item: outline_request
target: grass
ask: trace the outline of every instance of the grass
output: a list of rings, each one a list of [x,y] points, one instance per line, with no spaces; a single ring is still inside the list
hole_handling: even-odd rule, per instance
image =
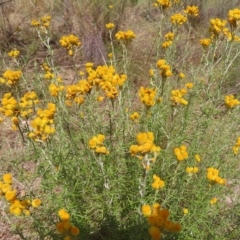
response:
[[[227,240],[238,239],[239,217],[239,142],[239,100],[238,87],[239,41],[230,39],[225,30],[215,23],[221,30],[217,34],[214,27],[209,31],[210,19],[220,18],[226,20],[226,27],[238,37],[239,28],[231,28],[228,18],[228,11],[238,6],[236,1],[223,5],[223,1],[204,1],[200,4],[198,17],[191,17],[182,25],[173,25],[170,17],[192,4],[198,5],[198,1],[185,1],[174,3],[166,10],[152,6],[153,1],[93,1],[88,5],[83,1],[68,2],[62,1],[31,1],[30,5],[24,0],[1,5],[1,39],[0,120],[0,147],[1,200],[2,210],[1,221],[12,230],[12,234],[24,239],[140,239],[160,239],[159,230],[163,239],[216,239]],[[2,184],[6,183],[6,172],[14,178],[8,184],[15,194],[12,198],[9,191],[5,191]],[[165,36],[170,31],[174,32],[174,39],[167,49],[161,45],[167,40]],[[116,39],[115,34],[130,29],[130,40]],[[74,35],[71,46],[67,49],[62,36]],[[207,168],[217,169],[219,178],[207,176]],[[200,39],[209,38],[213,35],[208,46],[201,46]],[[198,168],[196,173],[185,172],[188,167]],[[17,56],[7,54],[14,49],[21,51]],[[104,25],[110,22],[114,23],[114,29],[107,29]],[[130,119],[133,112],[139,113],[140,118]],[[9,69],[22,72],[19,78],[16,72],[6,73]],[[229,94],[234,94],[235,100],[225,100]],[[33,19],[39,22],[36,26],[30,26]],[[161,205],[160,210],[153,209],[156,203]],[[25,205],[16,205],[18,201],[25,201]],[[81,231],[74,235],[74,226]],[[34,200],[41,201],[39,206],[34,205]],[[200,156],[200,161],[196,160],[195,154]],[[40,19],[49,15],[51,19]],[[66,209],[60,215],[59,209]],[[141,87],[142,97],[138,96]],[[179,152],[180,147],[187,150]],[[216,203],[210,203],[216,197]],[[182,209],[189,209],[185,214]],[[165,187],[160,186],[162,180]]]

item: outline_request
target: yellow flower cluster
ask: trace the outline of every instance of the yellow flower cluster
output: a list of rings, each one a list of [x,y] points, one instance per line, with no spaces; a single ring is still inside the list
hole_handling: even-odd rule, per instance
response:
[[[124,73],[120,75],[116,73],[114,67],[105,65],[103,66],[98,66],[95,71],[92,67],[87,67],[86,70],[88,75],[87,79],[91,86],[96,86],[98,90],[100,88],[104,91],[106,96],[110,99],[114,100],[118,95],[118,89],[120,89],[126,81],[127,77]]]
[[[162,43],[162,47],[165,48],[167,48],[171,46],[174,38],[174,33],[172,32],[168,32],[170,33],[165,34],[165,36],[164,36],[166,40],[166,41]]]
[[[34,141],[46,141],[49,137],[51,135],[55,133],[54,122],[54,116],[56,112],[56,105],[52,103],[48,103],[47,109],[38,109],[36,118],[33,119],[30,124],[32,128],[32,130],[28,135],[28,137],[34,139]]]
[[[136,37],[135,33],[131,30],[127,30],[126,32],[122,31],[117,32],[115,35],[116,39],[120,41],[124,41],[128,42],[131,41],[136,38]]]
[[[158,59],[157,66],[160,70],[160,73],[162,77],[162,78],[166,79],[165,78],[172,76],[171,68],[170,65],[168,65],[165,59],[160,59],[159,61]]]
[[[34,19],[31,21],[31,25],[34,27],[41,27],[45,29],[46,29],[50,26],[51,16],[44,16],[39,20],[41,21],[36,21],[38,20]]]
[[[20,99],[19,105],[20,109],[20,113],[21,117],[28,119],[33,112],[33,108],[35,108],[35,105],[39,103],[39,100],[35,92],[33,90],[32,92],[28,92],[22,97]]]
[[[90,92],[92,87],[88,81],[86,80],[81,80],[76,84],[70,85],[65,87],[66,91],[66,105],[71,107],[74,101],[77,105],[81,105],[84,101],[84,99],[82,95],[84,95]]]
[[[0,83],[5,84],[9,86],[15,86],[19,81],[22,75],[22,72],[19,70],[16,71],[12,70],[6,70],[2,76],[4,77],[2,78],[0,78]]]
[[[73,48],[76,46],[80,46],[81,44],[81,42],[80,42],[78,37],[73,35],[73,34],[66,36],[62,36],[62,37],[59,41],[61,46],[67,49],[68,51],[68,53],[71,57],[74,53]]]
[[[222,178],[217,174],[219,174],[219,170],[215,168],[211,167],[207,168],[207,178],[208,180],[213,182],[216,183],[223,185],[227,184],[226,183],[226,179]]]
[[[139,133],[136,138],[138,145],[132,145],[129,150],[132,156],[134,156],[138,154],[144,155],[151,152],[156,154],[160,152],[161,148],[157,146],[153,143],[154,141],[154,137],[153,132],[145,132],[143,133]]]
[[[233,96],[235,95],[228,95],[226,96],[225,97],[225,105],[229,108],[234,108],[234,107],[239,105],[240,103],[240,101]]]
[[[15,49],[11,50],[9,53],[8,51],[8,56],[15,58],[17,58],[18,57],[20,53],[17,49]]]
[[[187,167],[186,170],[186,172],[190,174],[190,175],[198,172],[199,171],[198,167]]]
[[[165,183],[164,182],[160,177],[155,174],[153,175],[153,179],[152,188],[153,188],[157,190],[164,187]]]
[[[183,214],[186,215],[190,212],[189,211],[187,208],[183,208]]]
[[[64,239],[68,240],[72,240],[76,238],[75,237],[79,235],[80,231],[78,227],[74,226],[71,222],[70,224],[70,215],[65,209],[61,209],[58,211],[58,215],[60,219],[60,222],[56,223],[56,228],[58,233],[64,235]]]
[[[194,157],[194,159],[198,162],[202,161],[201,160],[201,158],[199,154],[195,154]]]
[[[92,137],[89,141],[89,147],[94,150],[97,154],[107,154],[107,155],[109,154],[109,150],[107,150],[107,149],[103,144],[104,139],[105,141],[105,136],[101,134],[97,134],[99,135]]]
[[[179,76],[180,79],[184,79],[186,77],[184,73],[180,72],[178,76]]]
[[[60,92],[64,90],[64,86],[62,85],[59,86],[53,83],[52,82],[49,86],[49,90],[50,94],[54,97],[57,97],[59,93]]]
[[[176,26],[180,26],[184,24],[187,20],[187,19],[188,18],[183,15],[179,13],[177,13],[171,16],[171,23]]]
[[[178,148],[176,148],[174,149],[174,153],[178,161],[182,161],[187,159],[188,157],[187,147],[184,145],[183,145]]]
[[[226,37],[227,37],[228,41],[240,42],[240,37],[238,36],[232,31],[227,28],[224,28],[223,33]]]
[[[212,205],[217,203],[218,199],[215,197],[210,200],[210,204],[212,204]]]
[[[13,93],[5,93],[1,101],[2,107],[0,107],[0,111],[3,115],[8,117],[13,116],[15,116],[19,114],[19,106],[17,101],[12,94]]]
[[[156,89],[140,87],[139,94],[138,93],[141,102],[148,108],[154,105],[155,105],[155,99],[157,92],[157,90]]]
[[[193,83],[191,82],[187,82],[185,85],[186,88],[191,89],[193,88]]]
[[[210,38],[203,38],[205,39],[200,39],[200,43],[204,49],[208,48],[212,41]]]
[[[231,29],[235,29],[237,26],[238,21],[239,23],[240,17],[240,9],[234,8],[236,9],[229,10],[228,15],[228,21],[230,25],[233,28]]]
[[[41,202],[41,200],[39,199],[35,199],[31,201],[29,200],[21,200],[17,199],[17,190],[12,188],[12,175],[11,173],[7,173],[3,175],[3,181],[0,181],[0,196],[3,196],[3,194],[6,200],[7,200],[10,205],[9,206],[9,212],[13,214],[18,216],[22,214],[26,215],[30,215],[30,207],[32,207],[36,208],[40,206]]]
[[[156,0],[156,3],[155,1],[154,6],[157,7],[157,6],[162,8],[164,10],[169,9],[167,8],[171,7],[171,0]]]
[[[191,6],[187,6],[185,10],[183,11],[189,16],[197,17],[199,15],[199,11],[198,6],[193,6],[195,5]]]
[[[162,233],[164,231],[172,232],[174,233],[179,232],[181,231],[181,227],[180,223],[176,223],[169,220],[170,214],[170,213],[167,209],[163,209],[159,203],[154,203],[152,206],[148,205],[143,205],[142,208],[142,213],[148,220],[149,225],[150,223],[149,233],[151,237],[153,240],[157,240],[161,239]]]
[[[44,74],[44,78],[46,79],[50,79],[50,80],[55,78],[55,74],[53,73],[53,69],[45,62],[41,65],[41,69],[45,72]]]
[[[178,104],[187,105],[188,105],[188,101],[182,97],[184,97],[184,96],[187,92],[188,91],[184,88],[180,89],[172,90],[171,93],[171,97],[172,103],[174,106]]]
[[[138,122],[139,118],[140,118],[140,114],[138,112],[134,112],[130,115],[130,119],[134,122]]]
[[[109,23],[105,25],[107,29],[111,30],[112,29],[116,26],[112,23]]]
[[[209,30],[211,34],[211,37],[214,38],[219,38],[217,37],[221,34],[219,33],[223,33],[225,27],[227,22],[224,20],[218,19],[220,18],[214,18],[216,19],[211,19],[210,22],[210,26]]]
[[[234,146],[232,148],[234,154],[236,155],[238,153],[240,145],[240,137],[239,137],[236,142]]]

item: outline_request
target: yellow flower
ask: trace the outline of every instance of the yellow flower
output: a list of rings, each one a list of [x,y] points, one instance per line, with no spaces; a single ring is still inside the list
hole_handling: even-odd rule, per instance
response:
[[[180,146],[179,148],[175,148],[174,151],[174,153],[178,161],[182,161],[188,158],[188,156],[187,147],[184,145]]]
[[[234,95],[229,95],[225,96],[225,104],[229,109],[230,107],[230,109],[235,107],[236,106],[240,104],[240,101],[235,98]]]
[[[137,120],[141,117],[140,116],[138,112],[135,112],[131,114],[130,117],[131,120],[137,122],[135,121],[139,121]]]
[[[1,189],[3,193],[8,193],[6,192],[11,191],[11,185],[7,183],[6,183],[4,184],[3,184]]]
[[[204,39],[200,39],[200,44],[204,47],[202,48],[206,48],[211,44],[212,40],[210,38],[206,38]]]
[[[159,177],[158,176],[154,174],[153,176],[153,180],[154,180],[152,184],[152,187],[157,190],[160,188],[163,188],[165,184],[163,180],[159,179],[161,178]]]
[[[234,8],[236,9],[229,10],[228,15],[228,20],[230,24],[230,25],[234,30],[237,26],[238,21],[239,23],[240,17],[240,9]]]
[[[157,90],[156,89],[140,87],[139,94],[138,94],[141,101],[145,106],[149,108],[150,107],[154,105],[155,105],[155,99],[157,92]]]
[[[193,88],[193,83],[189,82],[185,84],[185,87],[189,89]]]
[[[171,1],[169,0],[156,0],[157,4],[162,7],[163,10],[165,10],[171,7]]]
[[[189,212],[190,211],[186,208],[183,208],[183,211],[184,215],[187,215]]]
[[[149,230],[149,233],[153,240],[159,240],[161,237],[161,233],[159,228],[155,226],[151,226]]]
[[[187,6],[185,10],[184,11],[187,15],[191,16],[196,17],[199,15],[199,11],[198,6]]]
[[[35,19],[34,18],[31,22],[31,25],[35,27],[36,27],[40,26],[40,22],[39,22]]]
[[[149,205],[143,205],[142,208],[142,214],[146,217],[151,215],[152,209],[151,211],[151,206]]]
[[[201,160],[200,155],[199,154],[195,154],[194,159],[198,162],[202,161]]]
[[[224,20],[218,19],[220,18],[214,18],[216,19],[211,19],[210,21],[210,25],[211,25],[209,29],[209,30],[211,33],[213,38],[217,38],[221,32],[222,33],[223,33],[225,26],[227,22]]]
[[[162,43],[162,48],[167,48],[171,46],[172,45],[172,41],[166,41]]]
[[[211,203],[212,205],[216,203],[218,200],[215,196],[214,199],[213,197],[210,201],[210,205]]]
[[[109,23],[105,25],[107,29],[111,30],[116,26],[112,23]]]
[[[64,209],[60,209],[58,212],[58,214],[59,218],[63,221],[69,221],[70,219],[70,214]]]
[[[199,171],[198,167],[187,167],[186,170],[186,172],[190,174],[190,175],[194,173],[197,173]]]
[[[9,201],[13,201],[16,197],[16,190],[11,190],[13,191],[9,190],[11,191],[7,191],[5,195],[6,200]]]
[[[64,234],[65,232],[64,226],[64,222],[58,222],[56,225],[57,232],[61,234]]]
[[[149,71],[149,76],[152,77],[154,76],[154,71],[155,70],[151,69]]]
[[[136,38],[136,37],[135,33],[131,30],[127,30],[126,32],[120,31],[115,34],[116,39],[120,41],[120,40],[129,41],[130,41]]]
[[[97,99],[98,102],[102,102],[104,99],[104,97],[102,96],[98,96]]]
[[[233,146],[232,149],[234,154],[236,155],[238,153],[239,149],[239,147],[237,146]]]
[[[171,41],[173,41],[175,34],[172,32],[167,32],[169,33],[165,34],[165,36],[164,36],[166,40]]]
[[[179,78],[184,79],[185,78],[185,74],[181,72],[179,74]]]
[[[161,73],[162,78],[164,78],[172,76],[171,68],[167,63],[166,65],[166,60],[164,59],[160,59],[159,61],[158,59],[157,65],[160,70],[160,75]]]
[[[18,57],[20,53],[17,49],[15,49],[11,50],[9,53],[8,51],[8,56],[15,58],[17,58]]]
[[[75,236],[79,235],[80,231],[78,227],[74,226],[71,226],[70,230],[70,234],[74,236]]]
[[[187,20],[187,18],[183,15],[179,13],[177,13],[171,16],[171,22],[174,26],[175,25],[179,26],[184,24]]]
[[[41,204],[41,200],[39,199],[36,199],[32,200],[32,206],[35,208],[39,207]]]
[[[3,75],[4,80],[5,78],[6,84],[6,85],[13,86],[15,86],[19,81],[22,75],[22,72],[19,70],[16,71],[10,70],[9,69],[5,71]]]
[[[12,184],[12,174],[11,173],[7,173],[3,175],[3,181],[8,184]]]

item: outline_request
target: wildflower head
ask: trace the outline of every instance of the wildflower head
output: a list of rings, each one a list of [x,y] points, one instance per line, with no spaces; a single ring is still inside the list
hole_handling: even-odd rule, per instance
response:
[[[210,200],[210,204],[212,205],[216,203],[217,203],[218,199],[215,197]]]
[[[228,15],[228,21],[232,29],[235,30],[237,27],[237,23],[239,22],[240,18],[240,9],[236,8],[235,9],[229,10]]]
[[[134,112],[130,115],[130,119],[134,122],[138,122],[138,121],[140,117],[140,116],[138,112]]]
[[[187,208],[183,208],[183,214],[186,215],[190,212],[189,211]]]
[[[59,41],[61,46],[67,49],[69,54],[69,55],[73,55],[73,48],[77,46],[80,46],[81,44],[81,42],[80,42],[78,37],[72,34],[63,36],[62,37]]]
[[[143,205],[142,208],[142,214],[146,217],[150,216],[152,211],[151,206],[149,205]]]
[[[184,24],[187,20],[187,18],[183,15],[179,13],[177,13],[171,16],[171,21],[172,25],[176,26],[180,26]]]
[[[187,147],[184,145],[180,146],[179,148],[175,148],[174,151],[174,153],[178,161],[182,161],[188,158],[188,156]]]
[[[193,17],[197,17],[199,14],[199,10],[197,6],[187,6],[185,10],[184,11],[187,15]]]
[[[106,28],[109,30],[111,30],[116,26],[112,23],[108,23],[107,25],[106,23]]]
[[[141,101],[144,105],[148,108],[154,105],[155,105],[155,99],[157,92],[157,90],[152,88],[148,88],[140,87],[139,94],[138,94]]]
[[[122,31],[120,31],[115,34],[115,38],[120,41],[130,42],[131,41],[136,38],[136,37],[135,33],[131,30],[127,30],[126,32]]]
[[[9,53],[8,51],[8,56],[10,57],[17,58],[18,57],[20,53],[17,49],[15,49],[11,50]]]
[[[160,177],[154,174],[153,176],[153,180],[152,187],[153,188],[157,190],[164,187],[165,184],[163,180],[160,179]]]
[[[8,184],[12,184],[12,174],[11,173],[7,173],[3,175],[3,181]]]
[[[60,219],[64,222],[65,221],[69,221],[70,219],[70,215],[65,209],[61,209],[58,211],[58,215]]]
[[[36,208],[40,206],[42,202],[40,199],[35,199],[33,200],[32,201],[32,207]]]

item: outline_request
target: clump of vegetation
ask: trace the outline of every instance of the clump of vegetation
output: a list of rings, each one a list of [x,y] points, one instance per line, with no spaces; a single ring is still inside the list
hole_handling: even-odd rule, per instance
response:
[[[11,16],[3,4],[3,19],[9,20],[1,27],[5,48],[1,49],[0,72],[0,130],[1,142],[0,157],[1,161],[0,200],[3,207],[1,219],[20,239],[140,239],[236,239],[238,235],[239,193],[239,150],[240,144],[239,113],[240,97],[238,92],[232,92],[232,88],[237,84],[234,73],[240,56],[239,43],[240,7],[226,9],[225,17],[211,16],[207,23],[196,20],[204,15],[204,5],[192,4],[188,1],[174,0],[141,1],[93,1],[87,8],[83,0],[68,4],[64,1],[44,2],[35,16],[27,19],[27,25],[8,37],[5,30],[11,28]],[[77,17],[82,18],[89,27],[90,42],[77,22],[69,23]],[[70,9],[73,13],[68,20],[63,17]],[[36,1],[31,3],[36,7],[40,2]],[[128,12],[134,12],[134,20]]]

